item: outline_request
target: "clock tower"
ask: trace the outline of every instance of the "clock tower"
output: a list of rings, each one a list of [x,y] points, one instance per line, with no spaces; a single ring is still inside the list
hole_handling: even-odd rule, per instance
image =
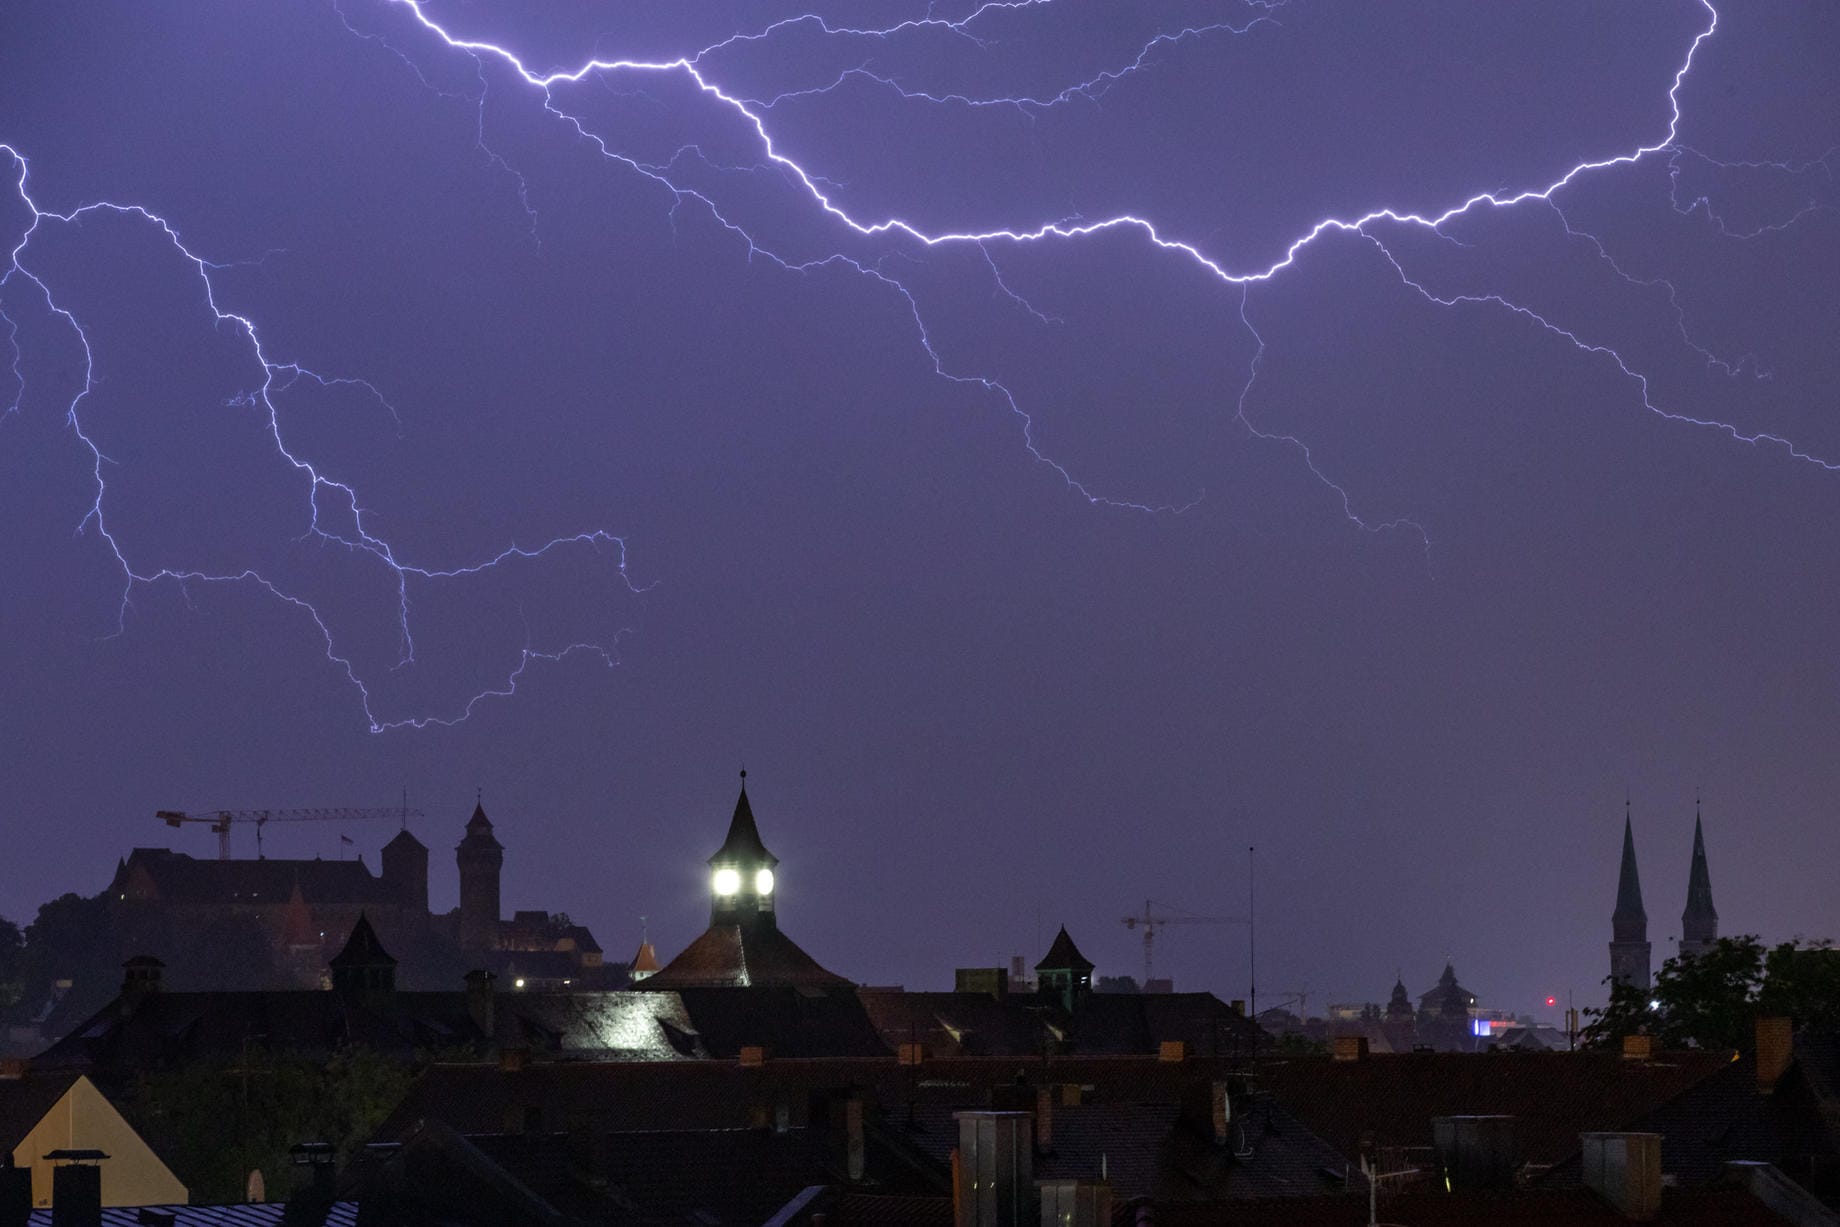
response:
[[[765,847],[761,839],[746,791],[746,770],[741,770],[742,785],[726,838],[721,848],[709,858],[712,905],[711,923],[776,926],[775,907],[776,871],[779,861]]]

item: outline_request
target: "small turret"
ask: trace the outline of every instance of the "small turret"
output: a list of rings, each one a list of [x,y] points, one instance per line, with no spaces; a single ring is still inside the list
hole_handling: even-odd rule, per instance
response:
[[[365,913],[361,912],[349,938],[343,949],[328,962],[334,991],[347,999],[394,992],[397,961],[383,948]]]
[[[1035,965],[1038,979],[1038,994],[1055,998],[1070,1013],[1091,990],[1094,964],[1080,952],[1063,925],[1043,959]]]

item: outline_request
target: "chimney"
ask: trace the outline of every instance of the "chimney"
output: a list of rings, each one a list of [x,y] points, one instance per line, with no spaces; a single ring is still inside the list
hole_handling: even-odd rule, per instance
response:
[[[1448,1187],[1454,1191],[1489,1190],[1509,1190],[1513,1188],[1517,1161],[1515,1138],[1516,1117],[1504,1115],[1439,1116],[1432,1119],[1434,1147]]]
[[[953,1114],[959,1125],[958,1178],[955,1184],[955,1227],[1027,1227],[1037,1216],[1034,1200],[1031,1129],[1032,1113],[1001,1111],[960,1111]]]
[[[1102,1182],[1073,1179],[1039,1181],[1037,1185],[1040,1202],[1040,1227],[1110,1227],[1112,1219],[1110,1186]]]
[[[927,1057],[927,1050],[925,1045],[913,1042],[904,1042],[899,1045],[898,1052],[898,1064],[905,1066],[917,1066],[923,1064]]]
[[[1053,1124],[1055,1091],[1053,1086],[1045,1084],[1037,1088],[1035,1114],[1035,1143],[1038,1154],[1046,1155],[1053,1151]]]
[[[744,1045],[739,1048],[739,1064],[745,1068],[757,1068],[763,1066],[768,1058],[768,1051],[764,1046],[754,1045]]]
[[[1217,1081],[1212,1084],[1211,1093],[1211,1123],[1214,1143],[1219,1146],[1227,1145],[1230,1137],[1231,1107],[1229,1084],[1223,1081]]]
[[[1582,1173],[1584,1184],[1622,1215],[1635,1221],[1652,1221],[1658,1211],[1661,1193],[1660,1133],[1581,1133]]]
[[[11,1149],[0,1148],[0,1227],[28,1227],[32,1206],[31,1169],[14,1167]]]
[[[51,1227],[102,1227],[100,1165],[109,1156],[98,1150],[65,1149],[50,1152],[45,1159],[56,1164],[53,1170]]]
[[[1333,1059],[1338,1062],[1348,1062],[1365,1060],[1369,1053],[1368,1039],[1362,1035],[1342,1035],[1333,1037],[1332,1044]]]
[[[24,1077],[27,1070],[28,1063],[26,1058],[18,1057],[0,1058],[0,1080],[18,1080]]]
[[[476,1026],[489,1041],[495,1034],[496,1015],[495,1002],[495,987],[496,975],[488,970],[476,969],[467,972],[464,978],[467,1009]]]
[[[1755,1021],[1756,1065],[1757,1090],[1761,1094],[1770,1094],[1793,1062],[1793,1028],[1791,1018],[1778,1016],[1760,1016]]]
[[[1240,1017],[1244,1017],[1246,1013],[1246,1001],[1243,999],[1232,999],[1229,1003],[1229,1008],[1232,1014]]]
[[[848,1179],[854,1183],[864,1179],[865,1169],[864,1103],[860,1096],[853,1095],[845,1102],[844,1109],[846,1137],[846,1170]]]

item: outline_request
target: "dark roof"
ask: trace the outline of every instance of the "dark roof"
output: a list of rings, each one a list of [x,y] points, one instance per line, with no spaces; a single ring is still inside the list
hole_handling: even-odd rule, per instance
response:
[[[1094,994],[1082,999],[1070,1014],[1053,995],[1013,994],[1000,998],[987,993],[906,992],[898,990],[858,989],[858,993],[883,1040],[892,1049],[903,1043],[919,1042],[939,1056],[1037,1055],[1049,1047],[1058,1052],[1102,1054],[1156,1054],[1164,1041],[1183,1041],[1192,1053],[1210,1055],[1252,1054],[1262,1034],[1256,1025],[1210,994]]]
[[[328,962],[331,968],[358,967],[395,966],[398,962],[382,946],[375,933],[366,914],[361,912],[343,949]]]
[[[283,904],[297,884],[311,904],[380,904],[400,902],[381,879],[373,875],[361,860],[348,861],[260,859],[254,860],[202,860],[161,848],[135,848],[121,867],[108,891],[121,895],[136,872],[144,872],[163,902]]]
[[[1059,930],[1047,953],[1042,960],[1035,965],[1035,970],[1075,970],[1090,972],[1095,965],[1081,954],[1063,925]]]
[[[1380,1147],[1430,1147],[1433,1116],[1493,1114],[1516,1116],[1516,1140],[1523,1161],[1554,1165],[1577,1152],[1579,1132],[1619,1130],[1730,1064],[1730,1052],[1668,1052],[1646,1061],[1625,1060],[1619,1052],[1515,1052],[1480,1054],[1454,1053],[1377,1054],[1353,1062],[1310,1057],[1260,1062],[1254,1080],[1353,1163],[1365,1136]]]
[[[479,851],[502,850],[502,845],[496,840],[491,823],[484,812],[482,804],[477,804],[465,828],[465,834],[458,848],[464,851]]]
[[[739,862],[775,866],[780,862],[765,847],[759,834],[744,785],[739,794],[726,838],[722,846],[709,860],[710,865],[729,862]]]
[[[33,1070],[79,1070],[110,1084],[150,1071],[183,1067],[196,1062],[237,1057],[252,1038],[272,1051],[326,1055],[352,1044],[408,1061],[419,1051],[483,1045],[486,1039],[474,1024],[462,992],[396,992],[380,999],[355,1000],[318,989],[227,992],[156,992],[120,996],[32,1060]]]
[[[404,827],[385,844],[383,850],[387,852],[400,847],[411,850],[427,851],[426,847]]]
[[[1581,1227],[1625,1227],[1631,1221],[1594,1194],[1583,1190],[1526,1189],[1494,1193],[1447,1193],[1440,1188],[1417,1187],[1379,1199],[1380,1221],[1424,1227],[1549,1227],[1553,1224]],[[1343,1195],[1233,1202],[1228,1221],[1236,1227],[1341,1227],[1367,1221],[1367,1192],[1355,1176],[1358,1191]],[[1664,1190],[1657,1221],[1676,1227],[1783,1227],[1786,1221],[1742,1188],[1690,1191]],[[1159,1227],[1214,1227],[1222,1221],[1218,1205],[1155,1200],[1154,1220]],[[1114,1222],[1131,1223],[1140,1203],[1114,1202]]]
[[[1646,925],[1646,917],[1643,906],[1630,818],[1626,812],[1625,828],[1616,904],[1613,914],[1613,926]]]
[[[631,1062],[533,1062],[512,1073],[488,1064],[437,1064],[429,1067],[379,1131],[380,1141],[400,1137],[422,1119],[442,1120],[464,1134],[497,1132],[508,1118],[526,1113],[564,1127],[574,1116],[593,1115],[597,1128],[612,1131],[746,1128],[757,1122],[755,1108],[782,1102],[791,1109],[794,1125],[823,1092],[852,1088],[888,1108],[887,1120],[903,1119],[910,1100],[918,1112],[929,1103],[946,1110],[990,1107],[993,1088],[1013,1086],[1019,1073],[1037,1084],[1080,1084],[1090,1104],[1183,1104],[1241,1067],[1237,1062],[1207,1059],[1163,1063],[1152,1057],[953,1058],[930,1060],[919,1066],[901,1066],[893,1056],[823,1059],[781,1059],[771,1054],[762,1066],[747,1067],[732,1059]]]
[[[1829,1133],[1821,1101],[1832,1094],[1823,1088],[1822,1069],[1831,1069],[1837,1038],[1797,1038],[1797,1060],[1769,1094],[1759,1094],[1754,1057],[1733,1059],[1668,1102],[1630,1122],[1631,1131],[1662,1133],[1661,1161],[1663,1173],[1687,1185],[1705,1185],[1722,1178],[1726,1161],[1745,1160],[1772,1163],[1787,1170],[1807,1172],[1811,1156],[1834,1156],[1836,1139]],[[1582,1176],[1579,1161],[1575,1156],[1553,1172],[1551,1180],[1576,1184]]]
[[[825,969],[771,922],[716,922],[659,971],[638,984],[642,990],[656,990],[701,987],[790,986],[820,989],[847,987],[851,981]]]
[[[30,1072],[18,1077],[0,1078],[0,1154],[9,1154],[38,1124],[76,1080],[79,1074],[74,1071]]]

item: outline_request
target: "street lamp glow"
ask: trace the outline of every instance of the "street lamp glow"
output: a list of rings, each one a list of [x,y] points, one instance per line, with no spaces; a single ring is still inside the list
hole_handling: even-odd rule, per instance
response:
[[[741,882],[739,873],[736,869],[729,867],[724,867],[717,870],[714,875],[713,882],[714,891],[718,896],[727,897],[734,896],[740,890]]]
[[[774,889],[775,879],[772,869],[764,867],[757,871],[754,881],[755,893],[761,896],[770,895]]]

